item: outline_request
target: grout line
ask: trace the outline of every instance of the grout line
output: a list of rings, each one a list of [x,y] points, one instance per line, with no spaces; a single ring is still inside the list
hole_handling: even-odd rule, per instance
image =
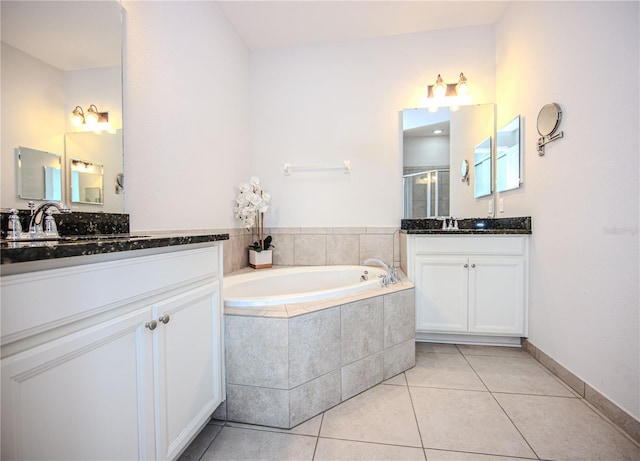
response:
[[[319,442],[321,430],[322,430],[322,426],[324,419],[325,412],[323,412],[321,416],[320,424],[318,429],[318,433],[316,437],[316,440],[313,453],[312,456],[312,461],[315,459]]]
[[[408,381],[407,383],[407,390],[409,397],[411,405],[412,410],[413,412],[417,430],[419,435],[421,447],[422,447],[423,456],[425,457],[425,461],[426,461],[426,455],[424,443],[421,432],[419,423],[417,419],[417,416],[411,392],[411,388],[408,385]]]

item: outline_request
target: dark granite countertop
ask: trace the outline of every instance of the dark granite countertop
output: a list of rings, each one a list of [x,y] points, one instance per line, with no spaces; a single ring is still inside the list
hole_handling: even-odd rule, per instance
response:
[[[69,236],[57,241],[14,241],[0,240],[0,257],[2,265],[9,264],[40,261],[73,257],[123,252],[135,250],[153,249],[211,242],[229,239],[229,234],[214,234],[192,233],[185,232],[178,234],[121,234],[99,235],[81,235]]]
[[[516,217],[512,218],[465,218],[457,219],[458,225],[458,229],[443,229],[443,218],[405,219],[401,220],[401,230],[408,234],[435,235],[498,235],[531,234],[532,230],[531,217]]]

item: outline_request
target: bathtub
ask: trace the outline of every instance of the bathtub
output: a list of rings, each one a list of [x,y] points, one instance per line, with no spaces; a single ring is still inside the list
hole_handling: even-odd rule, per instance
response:
[[[350,294],[380,286],[381,282],[378,276],[387,274],[383,268],[368,266],[302,266],[266,269],[224,277],[224,307],[247,308],[280,305],[326,299]],[[367,271],[368,280],[361,282],[361,276]]]

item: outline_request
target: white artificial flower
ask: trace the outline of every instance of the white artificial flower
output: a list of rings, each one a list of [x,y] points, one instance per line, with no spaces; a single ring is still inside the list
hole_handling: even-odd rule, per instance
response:
[[[252,205],[257,206],[262,200],[260,196],[257,194],[253,193],[249,196],[249,200]]]
[[[260,181],[259,177],[254,176],[250,178],[250,184],[255,187],[255,186],[259,186],[260,182]]]
[[[242,193],[250,192],[252,190],[252,186],[246,183],[243,183],[239,185],[239,188]]]
[[[263,192],[262,197],[262,199],[265,201],[263,202],[269,203],[271,199],[271,194],[267,192]]]
[[[249,202],[248,201],[246,194],[244,194],[242,193],[237,196],[236,201],[238,204],[239,205],[243,205]]]
[[[269,207],[268,206],[265,202],[258,210],[261,213],[265,213],[267,212]]]

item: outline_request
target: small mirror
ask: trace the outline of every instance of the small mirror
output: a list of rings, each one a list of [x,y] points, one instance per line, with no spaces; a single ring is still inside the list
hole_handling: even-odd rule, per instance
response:
[[[71,159],[70,163],[71,167],[70,171],[71,189],[71,202],[75,203],[92,204],[99,205],[103,204],[103,165],[77,159]]]
[[[540,135],[544,137],[552,135],[558,128],[561,118],[562,111],[557,103],[551,103],[543,106],[539,113],[537,121],[537,128]]]
[[[461,161],[461,170],[462,182],[466,182],[468,185],[469,181],[469,165],[468,161],[465,159]]]
[[[497,131],[496,142],[496,155],[497,159],[496,166],[496,171],[497,191],[501,192],[513,189],[519,188],[521,183],[520,138],[520,116],[519,115]]]
[[[492,193],[491,183],[492,179],[491,170],[491,137],[487,137],[482,142],[475,146],[474,151],[474,197],[477,198],[486,196]]]
[[[555,103],[550,103],[543,106],[538,115],[537,124],[537,129],[541,137],[538,140],[538,153],[541,157],[545,154],[545,150],[544,146],[549,143],[563,137],[564,133],[562,131],[556,133],[562,117],[562,111],[559,105]]]
[[[24,147],[19,147],[17,151],[18,153],[18,194],[21,199],[38,200],[51,200],[58,201],[62,200],[61,155]]]

